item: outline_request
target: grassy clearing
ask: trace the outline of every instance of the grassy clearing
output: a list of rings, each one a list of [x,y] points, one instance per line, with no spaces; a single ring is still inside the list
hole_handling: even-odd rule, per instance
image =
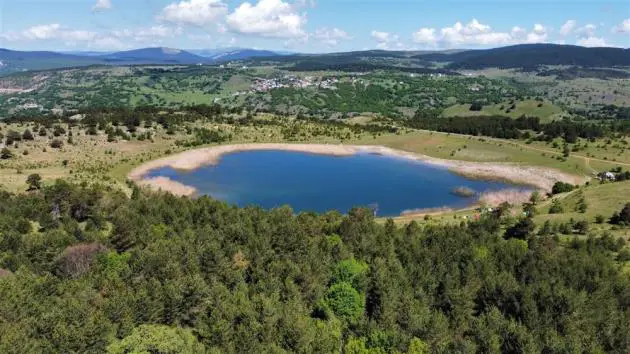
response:
[[[535,217],[536,224],[541,225],[546,221],[566,223],[571,220],[580,221],[585,220],[591,223],[591,230],[594,232],[611,231],[614,235],[624,237],[630,239],[630,228],[616,228],[606,222],[602,224],[596,224],[595,219],[597,215],[601,215],[607,220],[611,217],[614,212],[619,212],[625,204],[630,202],[630,180],[625,182],[609,183],[601,184],[598,182],[594,182],[588,186],[584,186],[572,192],[557,196],[553,198],[558,200],[564,209],[564,212],[559,214],[549,214],[549,209],[553,199],[549,199],[539,207],[540,214]],[[584,198],[588,206],[586,212],[582,213],[576,210],[576,208],[581,198]]]
[[[563,155],[552,150],[549,152],[541,151],[520,141],[485,138],[425,131],[414,131],[407,134],[395,135],[385,135],[372,139],[366,139],[355,142],[359,144],[382,145],[402,150],[419,153],[434,157],[467,161],[512,163],[553,168],[572,174],[583,176],[592,176],[592,170],[585,159],[578,157],[570,157],[565,163],[557,159]],[[607,163],[607,168],[615,167],[614,163]]]
[[[508,116],[512,118],[517,118],[524,115],[538,117],[544,122],[560,119],[565,115],[560,107],[556,106],[549,102],[543,102],[539,108],[540,102],[533,100],[515,101],[515,108],[508,113],[505,111],[512,105],[508,102],[484,106],[481,111],[470,111],[471,104],[460,104],[452,106],[444,110],[443,116],[447,117],[460,116],[478,116],[499,115]]]

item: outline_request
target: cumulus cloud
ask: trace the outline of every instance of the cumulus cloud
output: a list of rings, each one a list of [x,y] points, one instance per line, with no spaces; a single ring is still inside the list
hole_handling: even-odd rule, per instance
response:
[[[533,30],[529,33],[528,33],[526,41],[528,43],[542,43],[547,41],[548,35],[547,30],[543,25],[539,24],[535,24]]]
[[[281,0],[260,0],[255,4],[247,2],[242,4],[226,17],[226,22],[230,30],[239,33],[264,37],[293,39],[298,38],[303,38],[307,36],[304,27],[307,21],[306,15],[298,13],[300,5],[293,5]]]
[[[620,24],[613,29],[613,31],[619,33],[623,33],[630,34],[630,18],[629,18],[627,19],[626,19]]]
[[[493,30],[491,26],[482,23],[475,19],[466,24],[457,21],[453,26],[445,27],[440,30],[433,28],[422,28],[412,34],[412,38],[415,43],[422,44],[428,46],[451,47],[474,46],[492,46],[513,44],[520,43],[535,43],[543,41],[547,39],[547,31],[545,27],[539,24],[535,25],[531,32],[517,26],[513,27],[510,32],[502,32]]]
[[[16,40],[50,40],[79,41],[88,41],[96,37],[97,33],[83,30],[74,30],[65,28],[58,24],[46,24],[44,25],[39,25],[28,28],[19,33],[14,33],[10,36]]]
[[[560,29],[560,33],[562,36],[566,36],[572,33],[574,29],[575,29],[577,25],[577,21],[573,20],[569,20],[565,22],[565,23]]]
[[[221,0],[189,0],[172,3],[164,8],[158,18],[165,21],[179,25],[205,27],[215,23],[226,15],[228,11],[227,5]]]
[[[320,28],[316,30],[312,37],[329,46],[336,46],[340,41],[345,40],[349,40],[353,37],[350,36],[344,31],[338,28],[329,28],[323,27],[325,28]]]
[[[400,42],[398,34],[394,34],[387,32],[373,30],[371,33],[371,38],[377,42],[377,48],[385,50],[392,49],[401,49],[405,46]]]
[[[108,10],[112,8],[112,5],[111,0],[97,0],[95,4],[92,8],[93,11],[99,11]]]
[[[434,45],[436,44],[438,39],[436,35],[436,30],[433,28],[422,28],[416,32],[415,31],[412,35],[413,41],[416,43],[430,45]]]

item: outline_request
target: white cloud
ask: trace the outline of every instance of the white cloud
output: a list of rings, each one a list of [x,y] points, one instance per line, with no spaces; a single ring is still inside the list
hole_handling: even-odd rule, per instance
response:
[[[394,38],[394,36],[387,32],[385,32],[373,30],[371,33],[371,37],[375,40],[380,43],[389,41]],[[395,38],[396,38],[397,41],[397,35]]]
[[[620,24],[613,29],[613,31],[619,33],[623,33],[630,34],[630,18],[629,18],[627,19],[626,19]]]
[[[514,26],[511,31],[510,34],[513,40],[513,41],[518,42],[518,41],[523,39],[526,38],[527,34],[527,30],[518,26]]]
[[[529,31],[519,26],[515,26],[509,31],[505,32],[499,31],[495,31],[490,25],[484,24],[475,19],[466,24],[458,21],[453,26],[445,27],[440,29],[430,28],[422,28],[412,34],[412,38],[415,43],[421,44],[432,47],[451,48],[461,48],[469,46],[497,46],[510,45],[524,43],[537,43],[546,42],[549,36],[548,29],[541,24],[535,24],[533,28]],[[586,34],[591,27],[584,26],[584,31]]]
[[[97,11],[108,10],[112,8],[112,5],[111,0],[97,0],[95,5],[92,8],[93,11]]]
[[[528,33],[526,40],[526,43],[542,43],[547,41],[548,35],[547,30],[543,25],[539,24],[535,24],[533,29],[532,32]]]
[[[255,5],[248,2],[243,3],[230,14],[226,17],[227,24],[232,31],[243,34],[254,35],[265,37],[280,38],[302,38],[307,36],[304,27],[307,21],[305,14],[298,13],[300,4],[294,6],[281,0],[259,0]]]
[[[413,42],[431,46],[448,47],[446,48],[469,46],[491,46],[512,44],[527,41],[528,34],[526,30],[516,26],[512,28],[511,32],[498,32],[493,30],[491,26],[482,23],[475,19],[464,25],[458,21],[452,26],[443,28],[439,30],[432,28],[422,28],[412,34]]]
[[[221,0],[190,0],[186,1],[181,1],[177,3],[172,3],[164,8],[158,18],[165,21],[180,25],[196,26],[203,27],[208,26],[215,23],[226,15],[228,11],[227,5]]]
[[[373,30],[371,33],[371,38],[377,42],[376,48],[386,50],[395,49],[403,49],[404,47],[403,43],[401,43],[397,34],[393,34],[388,32]]]
[[[438,39],[436,35],[436,30],[433,28],[422,28],[412,34],[413,41],[416,43],[429,45],[434,46],[437,42]]]
[[[447,46],[476,45],[501,45],[510,43],[511,37],[509,33],[493,31],[489,25],[482,24],[478,20],[474,19],[464,26],[461,22],[456,22],[454,26],[441,29],[441,41]]]
[[[572,33],[574,29],[575,29],[577,25],[577,21],[573,20],[568,20],[560,29],[560,33],[562,36],[566,36]]]
[[[92,39],[97,35],[95,32],[80,30],[73,30],[62,27],[60,24],[48,24],[44,25],[39,25],[31,27],[14,36],[17,40],[21,39],[30,40],[55,40],[55,39],[67,41],[88,41]]]
[[[338,28],[329,28],[323,27],[325,28],[318,28],[312,36],[316,39],[329,46],[336,46],[342,40],[348,40],[353,39],[346,32]]]
[[[608,46],[604,38],[591,36],[589,37],[582,38],[577,41],[578,45],[586,47],[604,47]]]

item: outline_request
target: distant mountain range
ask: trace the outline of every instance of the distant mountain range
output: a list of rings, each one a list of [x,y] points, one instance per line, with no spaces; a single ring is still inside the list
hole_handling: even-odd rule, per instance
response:
[[[312,67],[322,71],[327,68],[354,67],[377,68],[381,67],[430,68],[435,63],[439,63],[448,70],[497,68],[531,68],[543,65],[564,65],[591,68],[630,66],[630,49],[614,48],[588,48],[576,46],[547,44],[532,44],[480,50],[420,51],[392,51],[376,50],[323,54],[300,54],[241,48],[186,50],[167,48],[146,48],[112,53],[92,52],[15,51],[6,49],[0,49],[0,75],[15,72],[95,65],[183,64],[213,64],[240,60],[256,62],[278,62],[287,64],[294,63],[296,67]]]
[[[283,55],[272,51],[250,49],[232,48],[209,50],[185,50],[157,47],[159,48],[145,48],[111,53],[105,52],[81,51],[65,52],[37,51],[15,51],[7,49],[0,49],[0,74],[24,71],[39,70],[96,65],[129,65],[152,64],[180,64],[184,65],[197,64],[211,64],[239,60],[245,60],[256,57],[270,57]]]

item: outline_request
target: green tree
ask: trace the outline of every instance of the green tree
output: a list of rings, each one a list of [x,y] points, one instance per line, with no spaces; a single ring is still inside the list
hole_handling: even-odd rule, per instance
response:
[[[107,347],[108,354],[124,354],[128,353],[149,354],[176,354],[180,353],[185,354],[205,353],[204,347],[197,339],[189,329],[177,328],[161,325],[142,325],[133,329],[131,334],[123,339],[115,342]]]
[[[549,212],[551,214],[559,214],[564,213],[564,208],[561,203],[558,199],[553,199],[552,202]]]
[[[29,186],[28,190],[38,190],[41,188],[41,184],[42,178],[39,174],[32,174],[27,177],[27,178],[26,182]]]
[[[349,283],[356,289],[361,291],[365,289],[369,267],[365,262],[360,262],[352,258],[353,259],[344,260],[338,263],[333,270],[332,283],[340,283],[344,282]]]
[[[365,297],[362,295],[348,283],[338,283],[331,286],[326,293],[325,300],[328,305],[335,315],[347,321],[352,323],[358,320],[364,312],[365,308]]]
[[[430,353],[430,349],[428,345],[424,342],[421,340],[417,338],[413,338],[410,342],[407,353],[410,354],[426,354]]]
[[[506,230],[505,236],[507,239],[514,238],[524,240],[534,231],[535,225],[533,221],[530,217],[525,217],[527,218],[522,218],[519,222]]]

